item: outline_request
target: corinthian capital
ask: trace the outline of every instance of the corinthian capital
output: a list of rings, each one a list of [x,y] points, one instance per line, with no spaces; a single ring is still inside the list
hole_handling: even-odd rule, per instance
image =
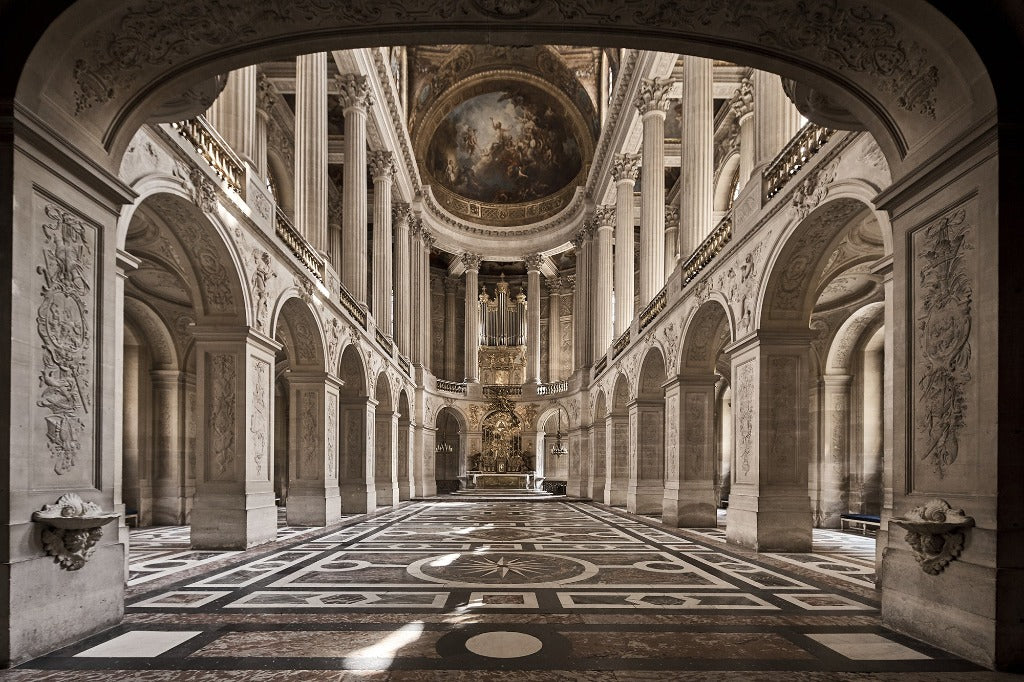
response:
[[[746,117],[752,114],[754,109],[754,92],[752,82],[747,78],[743,78],[740,83],[740,87],[735,90],[733,97],[730,101],[729,105],[737,120],[741,121]]]
[[[652,78],[643,80],[635,104],[641,116],[651,112],[659,111],[663,112],[667,111],[669,101],[668,97],[671,83],[668,79]]]
[[[393,153],[389,151],[371,151],[368,156],[368,165],[371,176],[374,180],[381,179],[394,179],[396,170]]]
[[[257,97],[256,101],[257,109],[265,114],[269,114],[272,110],[278,98],[277,90],[273,84],[261,70],[257,77]]]
[[[481,255],[473,253],[466,252],[461,255],[461,260],[467,271],[478,271],[481,263]]]
[[[526,264],[528,272],[533,271],[539,271],[543,262],[543,255],[536,253],[532,253],[524,256],[524,260]]]
[[[680,215],[678,206],[674,204],[665,205],[665,229],[678,227]]]
[[[614,158],[611,170],[612,179],[617,182],[627,180],[635,182],[639,174],[641,157],[640,154],[617,154]]]
[[[339,96],[343,109],[356,108],[366,109],[373,104],[368,81],[365,76],[354,74],[341,74],[336,78],[339,90]]]
[[[597,227],[606,226],[614,226],[616,217],[614,206],[599,206],[596,211],[594,219]]]
[[[395,227],[400,227],[403,223],[407,224],[411,215],[411,210],[409,204],[404,202],[394,202],[392,206],[392,217]]]

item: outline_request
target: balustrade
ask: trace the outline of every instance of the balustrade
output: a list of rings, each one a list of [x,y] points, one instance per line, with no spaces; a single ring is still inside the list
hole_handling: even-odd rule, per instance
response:
[[[315,251],[305,238],[301,236],[283,211],[278,205],[275,214],[275,232],[293,254],[319,281],[324,282],[325,272],[325,263],[323,257]]]
[[[667,293],[664,287],[645,308],[641,313],[639,317],[639,329],[642,330],[648,326],[665,308],[667,304]]]
[[[564,380],[553,382],[538,385],[537,390],[537,395],[540,396],[556,394],[566,392],[569,390],[568,381]]]
[[[631,336],[631,329],[626,329],[614,342],[612,348],[612,357],[613,359],[617,357],[628,347]]]
[[[439,379],[435,379],[435,388],[438,390],[451,393],[466,395],[467,389],[467,385],[464,383],[455,382]]]
[[[389,356],[393,356],[394,352],[394,344],[392,339],[379,329],[375,329],[375,337],[378,344]]]
[[[200,115],[194,118],[171,124],[195,149],[213,169],[220,178],[235,192],[241,194],[244,180],[244,165],[204,116]]]
[[[682,285],[684,286],[695,278],[699,272],[705,268],[723,249],[731,240],[733,235],[731,214],[725,216],[708,236],[687,259],[682,266]]]
[[[765,169],[762,174],[765,200],[769,200],[778,193],[781,189],[807,162],[814,155],[826,144],[835,131],[808,121]]]
[[[485,385],[482,387],[483,395],[487,397],[502,396],[518,396],[522,395],[522,385]]]
[[[367,326],[367,315],[366,311],[356,300],[343,284],[339,282],[340,298],[341,304],[360,324],[365,330]]]

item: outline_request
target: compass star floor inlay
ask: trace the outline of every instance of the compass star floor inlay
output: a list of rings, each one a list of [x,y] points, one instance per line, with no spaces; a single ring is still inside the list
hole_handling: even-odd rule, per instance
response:
[[[359,671],[359,679],[402,680],[492,679],[480,671],[506,671],[513,680],[735,679],[756,670],[779,673],[789,679],[868,679],[871,673],[922,675],[919,679],[989,678],[975,666],[881,627],[874,584],[873,539],[830,531],[816,531],[814,551],[800,554],[757,554],[724,544],[721,529],[674,530],[602,505],[555,501],[430,501],[405,504],[370,516],[351,517],[328,529],[282,529],[275,544],[243,552],[195,552],[188,550],[188,528],[134,531],[126,617],[122,625],[5,673],[13,680],[277,680],[337,680],[339,670]]]

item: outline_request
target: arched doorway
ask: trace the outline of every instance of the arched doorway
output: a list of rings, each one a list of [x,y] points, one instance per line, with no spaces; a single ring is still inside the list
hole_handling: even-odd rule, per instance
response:
[[[627,408],[628,412],[630,449],[630,466],[626,508],[631,512],[643,515],[662,515],[665,490],[665,399],[664,386],[667,380],[664,358],[659,348],[651,348],[643,359],[640,369],[635,399],[630,401]]]

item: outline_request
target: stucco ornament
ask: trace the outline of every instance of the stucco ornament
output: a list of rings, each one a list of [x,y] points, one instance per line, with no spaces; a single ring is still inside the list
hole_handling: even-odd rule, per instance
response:
[[[42,532],[41,539],[47,554],[54,557],[55,562],[68,570],[79,570],[88,561],[96,544],[102,536],[102,526],[119,518],[118,513],[105,513],[97,504],[83,501],[76,493],[67,493],[59,498],[55,504],[45,505],[42,510],[33,513],[32,520],[45,526]]]
[[[955,510],[944,500],[935,498],[922,505],[914,508],[904,518],[892,519],[892,523],[908,531],[904,539],[911,547],[918,562],[925,573],[935,575],[941,573],[949,563],[959,556],[963,549],[964,541],[964,531],[975,524],[973,517],[965,516],[963,509]]]

